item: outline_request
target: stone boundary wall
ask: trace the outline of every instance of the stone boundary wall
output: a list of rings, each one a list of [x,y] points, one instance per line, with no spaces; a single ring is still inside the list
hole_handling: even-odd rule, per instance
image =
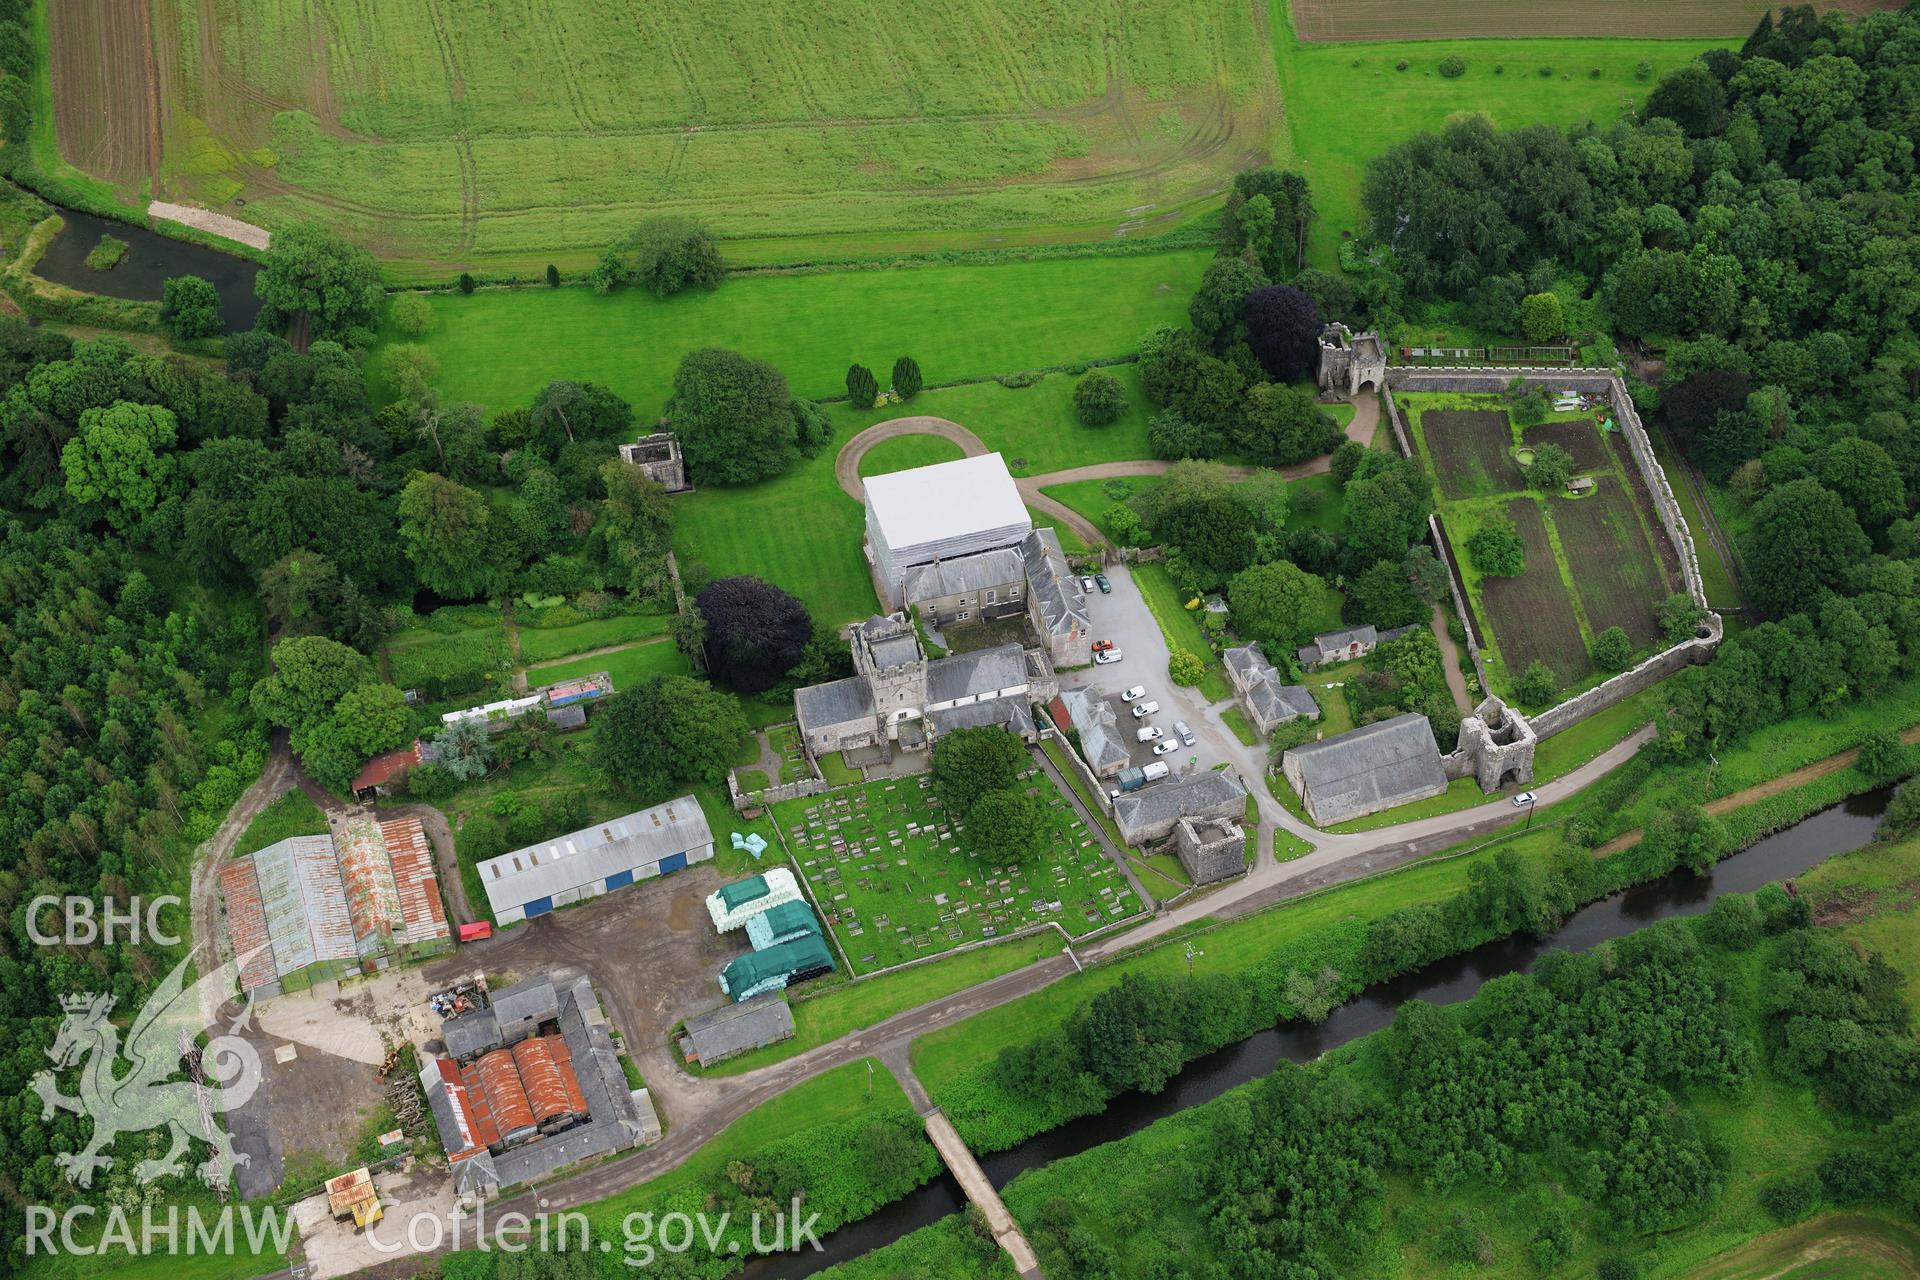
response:
[[[1528,368],[1400,368],[1389,371],[1389,383],[1411,392],[1500,393],[1515,376],[1530,385],[1606,394],[1678,557],[1687,594],[1704,609],[1707,605],[1691,533],[1622,380],[1616,373]],[[1396,433],[1411,456],[1411,443],[1389,396],[1390,412],[1395,419]]]
[[[1529,718],[1538,737],[1543,740],[1603,710],[1642,692],[1690,665],[1711,661],[1723,637],[1723,626],[1718,615],[1708,614],[1707,635],[1689,639],[1653,655],[1634,667]]]
[[[1606,394],[1680,563],[1687,594],[1702,608],[1708,608],[1691,532],[1620,376],[1610,371],[1515,367],[1397,367],[1390,368],[1382,392],[1396,441],[1405,456],[1416,457],[1409,428],[1393,396],[1393,388],[1417,393],[1500,394],[1516,376],[1532,386]],[[1545,739],[1643,691],[1692,664],[1710,662],[1724,634],[1719,616],[1709,612],[1704,633],[1657,653],[1632,668],[1529,718],[1538,739]],[[1429,518],[1430,535],[1450,574],[1450,587],[1468,639],[1468,649],[1485,693],[1492,693],[1460,585],[1464,581],[1435,516]]]

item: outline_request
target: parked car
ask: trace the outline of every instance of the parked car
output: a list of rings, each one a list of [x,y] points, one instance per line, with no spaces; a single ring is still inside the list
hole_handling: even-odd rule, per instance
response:
[[[1163,737],[1163,730],[1156,726],[1143,726],[1136,731],[1136,739],[1141,742],[1156,741]]]
[[[1123,660],[1123,651],[1117,648],[1111,648],[1095,653],[1094,662],[1099,665],[1105,665],[1117,663]]]
[[[1084,592],[1091,593],[1096,589],[1094,577],[1088,576],[1082,576],[1081,581],[1082,587]]]
[[[1517,807],[1525,808],[1536,803],[1537,799],[1536,793],[1532,791],[1527,791],[1515,795],[1512,799],[1512,803]]]
[[[1102,652],[1115,648],[1115,643],[1110,640],[1103,639],[1093,641],[1090,646],[1091,650],[1096,653]]]
[[[1132,713],[1135,718],[1141,718],[1158,712],[1160,708],[1157,701],[1146,700],[1133,703]]]
[[[1123,702],[1131,703],[1145,696],[1147,691],[1145,686],[1135,686],[1124,690],[1120,696]]]
[[[1094,576],[1095,583],[1102,594],[1110,594],[1112,590],[1111,582],[1103,572],[1097,572]]]
[[[1192,729],[1183,721],[1176,721],[1175,731],[1184,745],[1191,747],[1195,745],[1196,740]]]
[[[1182,744],[1172,740],[1164,740],[1156,743],[1153,749],[1155,755],[1165,755],[1182,749]]]

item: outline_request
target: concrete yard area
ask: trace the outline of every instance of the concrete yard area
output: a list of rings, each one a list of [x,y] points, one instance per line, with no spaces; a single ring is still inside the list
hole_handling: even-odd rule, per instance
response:
[[[704,902],[724,879],[709,862],[612,892],[584,904],[555,911],[459,949],[453,956],[429,962],[423,973],[435,989],[461,974],[483,971],[492,985],[573,967],[591,977],[623,1045],[643,1075],[663,1119],[672,1127],[703,1111],[720,1086],[688,1075],[666,1038],[675,1023],[725,1002],[716,977],[729,960],[750,949],[743,932],[717,935]],[[781,865],[776,850],[762,860],[765,866]]]

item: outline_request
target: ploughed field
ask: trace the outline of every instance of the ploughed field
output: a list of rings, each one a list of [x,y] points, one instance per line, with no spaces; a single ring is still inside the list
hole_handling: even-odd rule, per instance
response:
[[[1265,5],[1247,0],[903,0],[883,7],[849,0],[700,0],[604,5],[527,0],[456,0],[372,5],[352,0],[151,0],[151,57],[141,36],[149,5],[120,0],[60,0],[55,56],[75,87],[119,77],[128,93],[106,114],[113,136],[61,138],[65,158],[116,183],[130,199],[146,175],[146,71],[156,82],[161,153],[153,194],[221,208],[242,197],[245,217],[265,225],[317,217],[398,262],[499,264],[538,273],[549,260],[580,266],[646,213],[698,213],[726,236],[926,235],[991,227],[1019,244],[1019,229],[1080,227],[1094,240],[1174,214],[1265,153],[1278,105]]]

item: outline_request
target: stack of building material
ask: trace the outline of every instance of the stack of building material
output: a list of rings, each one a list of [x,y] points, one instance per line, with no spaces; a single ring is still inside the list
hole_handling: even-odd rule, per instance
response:
[[[707,898],[706,903],[716,930],[723,933],[744,927],[752,917],[783,903],[802,900],[802,893],[791,869],[776,867],[758,875],[722,886]]]

